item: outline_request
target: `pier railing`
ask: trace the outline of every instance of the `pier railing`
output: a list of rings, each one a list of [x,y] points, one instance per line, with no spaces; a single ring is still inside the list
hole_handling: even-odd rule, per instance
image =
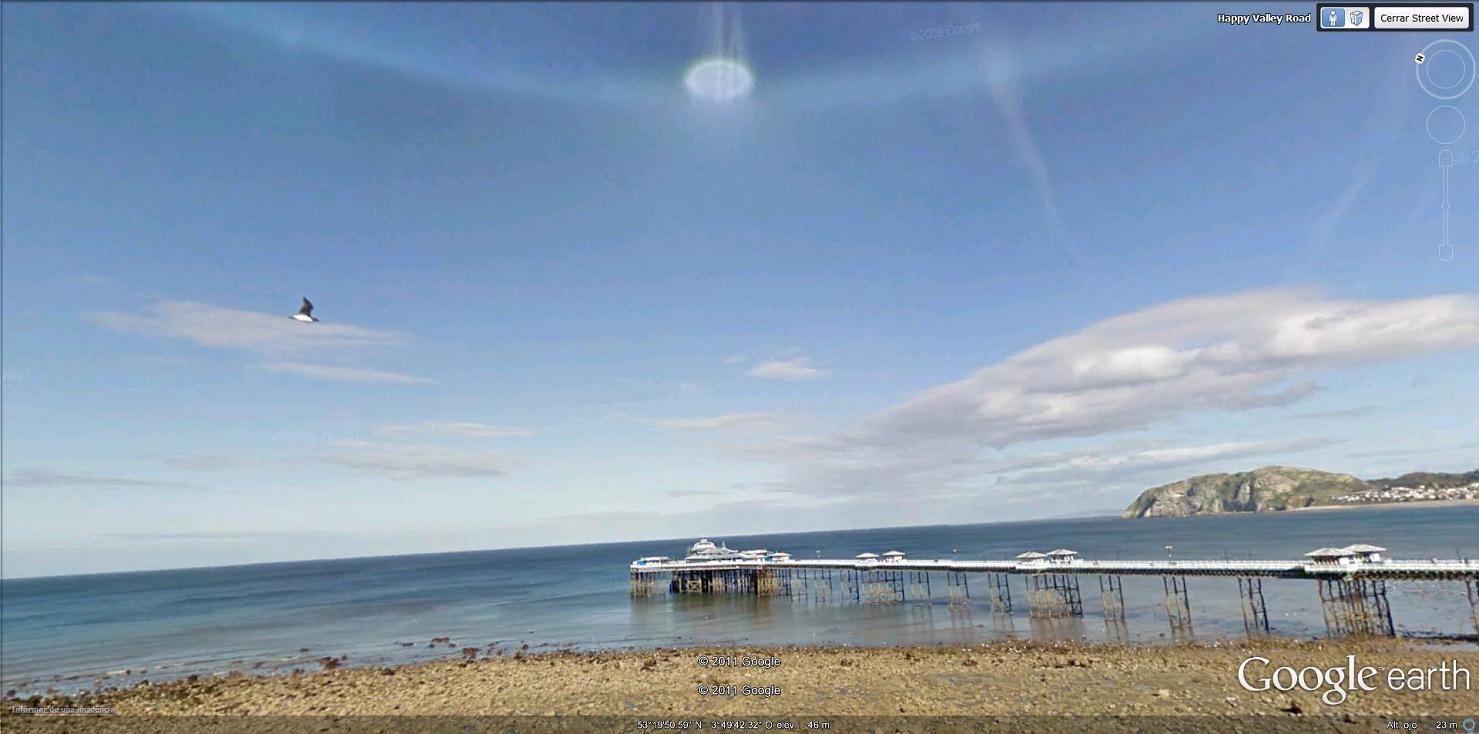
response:
[[[669,573],[674,570],[771,568],[778,569],[901,570],[913,571],[1079,574],[1222,576],[1301,578],[1356,577],[1363,576],[1416,579],[1479,579],[1479,560],[1392,560],[1327,563],[1293,560],[1097,560],[1048,561],[915,559],[892,561],[842,559],[807,559],[769,560],[727,559],[707,561],[671,561],[631,565],[631,571],[636,574]]]

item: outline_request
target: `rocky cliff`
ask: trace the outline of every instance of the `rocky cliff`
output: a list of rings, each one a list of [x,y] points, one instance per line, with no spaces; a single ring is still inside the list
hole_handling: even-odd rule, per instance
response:
[[[1374,486],[1354,476],[1294,467],[1274,467],[1231,474],[1212,474],[1194,477],[1150,489],[1142,493],[1122,514],[1122,518],[1171,517],[1238,512],[1260,512],[1296,509],[1321,504],[1331,504],[1332,497],[1369,491]]]

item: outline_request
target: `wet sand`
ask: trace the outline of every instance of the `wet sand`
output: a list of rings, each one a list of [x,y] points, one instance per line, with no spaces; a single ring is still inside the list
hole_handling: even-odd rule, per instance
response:
[[[1275,721],[1280,732],[1303,720],[1325,731],[1375,731],[1380,720],[1423,715],[1479,716],[1479,694],[1472,689],[1393,691],[1386,686],[1388,668],[1437,668],[1446,663],[1479,672],[1479,652],[1473,644],[1422,645],[1401,640],[1317,641],[1271,640],[1149,646],[1003,641],[967,647],[857,648],[704,648],[640,652],[562,653],[453,659],[389,668],[337,669],[275,677],[233,676],[137,687],[100,694],[7,702],[0,727],[8,731],[197,731],[204,715],[220,731],[285,731],[308,722],[325,722],[304,731],[330,731],[376,721],[373,731],[431,730],[473,717],[534,717],[502,720],[491,730],[522,730],[559,722],[559,730],[643,730],[645,721],[744,719],[766,722],[790,719],[804,730],[807,722],[834,719],[832,730],[850,730],[848,717],[887,717],[863,729],[922,730],[957,727],[944,720],[917,717],[992,717],[1021,731],[1024,716],[1090,717],[1096,724],[1073,723],[1079,731],[1114,728],[1105,722],[1124,721],[1147,730],[1228,731]],[[1271,666],[1339,668],[1354,654],[1358,665],[1378,668],[1376,692],[1355,691],[1338,707],[1322,703],[1318,692],[1248,692],[1237,683],[1238,664],[1255,654],[1272,660]],[[11,705],[108,706],[113,716],[42,716],[11,713]],[[977,718],[956,721],[966,729],[992,729]],[[770,667],[745,666],[745,661],[780,661]],[[1052,719],[1032,719],[1037,730]],[[735,664],[712,667],[718,658]]]

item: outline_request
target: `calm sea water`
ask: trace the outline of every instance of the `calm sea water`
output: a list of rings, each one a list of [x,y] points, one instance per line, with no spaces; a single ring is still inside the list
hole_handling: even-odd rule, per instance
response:
[[[1049,625],[1030,621],[1022,610],[1005,619],[981,607],[960,610],[944,604],[945,579],[934,578],[935,605],[816,605],[779,598],[677,596],[631,599],[626,566],[639,555],[680,555],[692,539],[336,560],[3,581],[0,615],[0,651],[4,688],[27,692],[70,690],[238,670],[261,673],[317,668],[321,656],[348,656],[346,665],[382,664],[456,655],[462,647],[544,650],[676,646],[706,643],[837,643],[875,645],[977,642],[1007,636],[1157,641],[1167,637],[1160,580],[1124,578],[1128,623],[1122,628],[1105,624],[1094,577],[1082,578],[1086,617]],[[711,538],[735,547],[786,550],[799,557],[849,557],[864,551],[903,550],[913,557],[1008,558],[1024,550],[1071,547],[1089,558],[1165,558],[1169,544],[1176,559],[1239,557],[1294,558],[1314,547],[1372,541],[1400,558],[1479,556],[1479,507],[1397,508],[1129,521],[1104,518]],[[1472,634],[1468,601],[1461,583],[1405,582],[1392,585],[1391,602],[1400,632]],[[1313,581],[1264,581],[1273,632],[1307,638],[1325,633]],[[1192,579],[1189,590],[1197,638],[1218,638],[1243,634],[1235,579]],[[450,637],[454,646],[427,647],[432,637]],[[1012,590],[1020,608],[1026,593],[1017,577]]]

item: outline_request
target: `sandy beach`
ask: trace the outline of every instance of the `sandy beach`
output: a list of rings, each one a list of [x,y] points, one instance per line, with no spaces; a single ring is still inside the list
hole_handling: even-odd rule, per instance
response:
[[[1388,668],[1479,668],[1479,653],[1472,644],[1421,645],[1400,640],[1316,641],[1274,639],[1226,643],[1141,646],[1006,641],[975,646],[859,649],[843,647],[694,649],[459,658],[391,668],[336,669],[274,677],[232,676],[153,685],[91,695],[6,702],[5,731],[195,731],[208,721],[213,730],[244,731],[327,730],[420,731],[479,721],[501,723],[493,729],[639,730],[681,726],[680,721],[754,720],[763,728],[784,721],[801,728],[826,720],[833,730],[932,730],[940,728],[990,729],[1032,723],[1035,731],[1059,726],[1103,730],[1118,720],[1131,730],[1231,731],[1271,721],[1282,732],[1304,723],[1323,731],[1375,731],[1387,720],[1479,714],[1479,695],[1457,684],[1445,691],[1431,675],[1426,690],[1389,690],[1385,684]],[[1339,706],[1321,702],[1321,692],[1249,692],[1238,684],[1238,665],[1253,655],[1270,659],[1269,666],[1341,668],[1353,654],[1357,665],[1379,669],[1377,691],[1354,691]],[[81,716],[15,714],[13,706],[101,706],[112,714]]]

